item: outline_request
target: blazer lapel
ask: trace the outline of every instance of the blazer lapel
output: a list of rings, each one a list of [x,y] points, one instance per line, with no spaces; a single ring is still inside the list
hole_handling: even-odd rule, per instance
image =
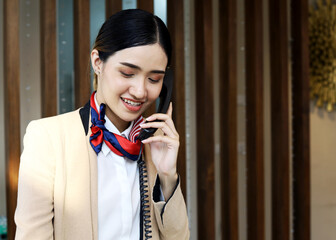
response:
[[[79,112],[82,122],[84,130],[86,135],[88,135],[89,124],[90,118],[90,101],[86,103],[84,107],[79,110]]]
[[[98,240],[98,187],[97,178],[98,174],[97,169],[97,156],[95,152],[90,144],[90,140],[91,130],[89,127],[91,121],[90,108],[90,101],[82,108],[81,108],[79,112],[80,114],[83,126],[86,136],[86,141],[89,159],[90,172],[90,176],[91,210],[91,216],[93,236],[92,236],[94,240]]]

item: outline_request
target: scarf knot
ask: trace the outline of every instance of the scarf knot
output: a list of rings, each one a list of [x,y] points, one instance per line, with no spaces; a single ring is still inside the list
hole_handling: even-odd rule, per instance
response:
[[[117,134],[111,132],[106,129],[105,124],[105,104],[101,104],[99,113],[96,108],[94,97],[95,91],[91,96],[90,102],[91,110],[91,127],[90,143],[92,147],[98,156],[104,142],[109,147],[111,151],[120,156],[123,156],[136,162],[140,153],[141,146],[141,142],[137,138],[141,129],[140,124],[144,121],[141,115],[135,120],[133,126],[129,135],[130,140],[127,139]]]

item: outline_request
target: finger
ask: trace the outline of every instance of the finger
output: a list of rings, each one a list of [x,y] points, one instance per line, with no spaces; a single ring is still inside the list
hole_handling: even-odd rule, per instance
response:
[[[177,131],[176,133],[175,128],[172,129],[170,125],[165,122],[158,122],[154,121],[156,122],[148,122],[140,125],[141,128],[158,128],[162,130],[165,135],[176,138],[179,137]]]
[[[171,119],[172,117],[172,113],[173,109],[172,102],[170,102],[169,107],[167,113],[167,114]]]
[[[142,140],[142,143],[150,143],[159,142],[167,144],[168,148],[170,146],[175,148],[178,147],[179,147],[179,140],[171,138],[172,137],[160,135],[156,135],[148,138],[144,140]]]
[[[177,134],[177,130],[176,129],[173,121],[171,117],[166,114],[158,113],[156,113],[145,119],[146,120],[146,124],[149,123],[151,123],[155,121],[155,120],[159,120],[167,123],[167,124],[172,130],[175,134]]]
[[[160,113],[156,113],[150,116],[145,119],[147,121],[151,121],[158,120],[165,121],[169,118],[171,118],[166,114]]]

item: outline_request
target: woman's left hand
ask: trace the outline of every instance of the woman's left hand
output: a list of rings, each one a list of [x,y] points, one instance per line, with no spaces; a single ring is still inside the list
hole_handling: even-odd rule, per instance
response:
[[[157,113],[152,115],[146,119],[148,122],[141,125],[141,128],[151,128],[151,127],[160,129],[164,133],[162,134],[155,135],[141,142],[145,143],[150,145],[152,160],[156,168],[159,175],[161,186],[165,199],[168,199],[172,192],[176,184],[177,176],[176,168],[177,156],[180,142],[179,141],[179,137],[172,119],[172,102],[170,105],[166,114]],[[157,122],[153,120],[161,120]]]

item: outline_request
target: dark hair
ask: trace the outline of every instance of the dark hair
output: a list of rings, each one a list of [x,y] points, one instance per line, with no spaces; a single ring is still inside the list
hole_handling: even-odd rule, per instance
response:
[[[94,44],[93,48],[98,50],[100,59],[104,62],[112,55],[116,52],[131,47],[147,45],[158,43],[163,49],[167,56],[168,60],[167,67],[170,64],[172,47],[171,44],[170,35],[166,26],[160,18],[146,11],[138,9],[128,9],[116,13],[106,20],[100,29]],[[96,83],[96,75],[95,77],[95,85]]]

